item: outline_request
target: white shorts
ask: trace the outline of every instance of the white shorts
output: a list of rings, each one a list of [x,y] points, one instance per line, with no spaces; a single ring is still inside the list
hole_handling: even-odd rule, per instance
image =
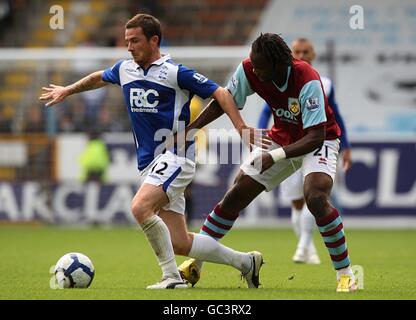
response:
[[[302,175],[302,182],[309,173],[318,172],[322,172],[328,174],[334,180],[336,172],[336,166],[339,148],[339,139],[334,140],[325,140],[321,148],[303,156],[289,159],[284,159],[277,162],[267,170],[262,173],[259,172],[251,163],[256,157],[267,151],[258,147],[254,149],[247,160],[241,165],[240,169],[246,174],[261,184],[265,186],[267,192],[280,184],[299,169],[301,169]],[[281,147],[274,142],[268,150],[272,150]]]
[[[280,191],[283,197],[288,200],[291,201],[301,199],[303,199],[303,179],[304,179],[303,175],[302,168],[295,172],[280,184]]]
[[[163,186],[163,189],[169,199],[169,203],[162,209],[173,211],[182,214],[185,212],[185,205],[184,190],[193,179],[195,174],[195,163],[187,158],[177,156],[168,150],[166,153],[158,155],[140,174],[140,184],[146,183],[157,186]]]

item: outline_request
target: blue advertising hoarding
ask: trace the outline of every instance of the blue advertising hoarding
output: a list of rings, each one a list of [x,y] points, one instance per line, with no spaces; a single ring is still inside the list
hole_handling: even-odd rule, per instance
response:
[[[416,216],[416,148],[413,142],[361,142],[352,144],[354,165],[347,174],[338,174],[333,200],[339,205],[344,216],[365,217],[388,216]],[[103,185],[92,183],[83,184],[63,182],[50,185],[34,181],[18,182],[0,182],[0,220],[19,221],[41,220],[53,223],[135,223],[130,211],[130,203],[138,187],[135,183],[110,183]],[[197,166],[198,174],[192,185],[192,219],[203,219],[221,199],[238,171],[238,164],[212,164]],[[282,200],[277,187],[267,196],[273,200],[272,204],[259,201],[257,205],[258,215],[262,216],[262,207],[272,208],[272,215],[279,217],[287,217],[290,211],[288,202]],[[126,148],[126,143],[118,146],[112,145],[110,151]]]

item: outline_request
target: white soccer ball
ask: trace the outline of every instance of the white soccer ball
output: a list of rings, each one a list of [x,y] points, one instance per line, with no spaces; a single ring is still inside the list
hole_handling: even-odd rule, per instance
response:
[[[85,255],[80,253],[68,253],[61,257],[56,264],[54,269],[54,273],[56,278],[56,282],[59,288],[85,288],[89,287],[94,277],[95,271],[94,267],[91,260]]]

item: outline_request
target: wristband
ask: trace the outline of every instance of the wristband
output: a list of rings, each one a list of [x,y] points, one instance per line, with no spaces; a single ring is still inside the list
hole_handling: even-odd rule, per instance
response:
[[[275,163],[278,161],[286,158],[286,154],[283,148],[279,147],[281,148],[278,148],[268,152],[271,156],[272,158]]]

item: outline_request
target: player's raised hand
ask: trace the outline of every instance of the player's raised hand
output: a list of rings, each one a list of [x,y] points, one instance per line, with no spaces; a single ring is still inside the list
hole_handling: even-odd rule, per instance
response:
[[[64,100],[69,94],[68,89],[66,89],[66,87],[54,85],[55,84],[50,84],[49,87],[42,87],[43,92],[39,98],[39,100],[44,101],[49,101],[44,105],[48,107],[60,102]]]
[[[250,127],[246,127],[241,130],[240,134],[242,138],[243,142],[250,146],[254,145],[267,150],[271,144],[272,144],[271,139],[267,134],[268,130],[266,129],[259,129]]]

